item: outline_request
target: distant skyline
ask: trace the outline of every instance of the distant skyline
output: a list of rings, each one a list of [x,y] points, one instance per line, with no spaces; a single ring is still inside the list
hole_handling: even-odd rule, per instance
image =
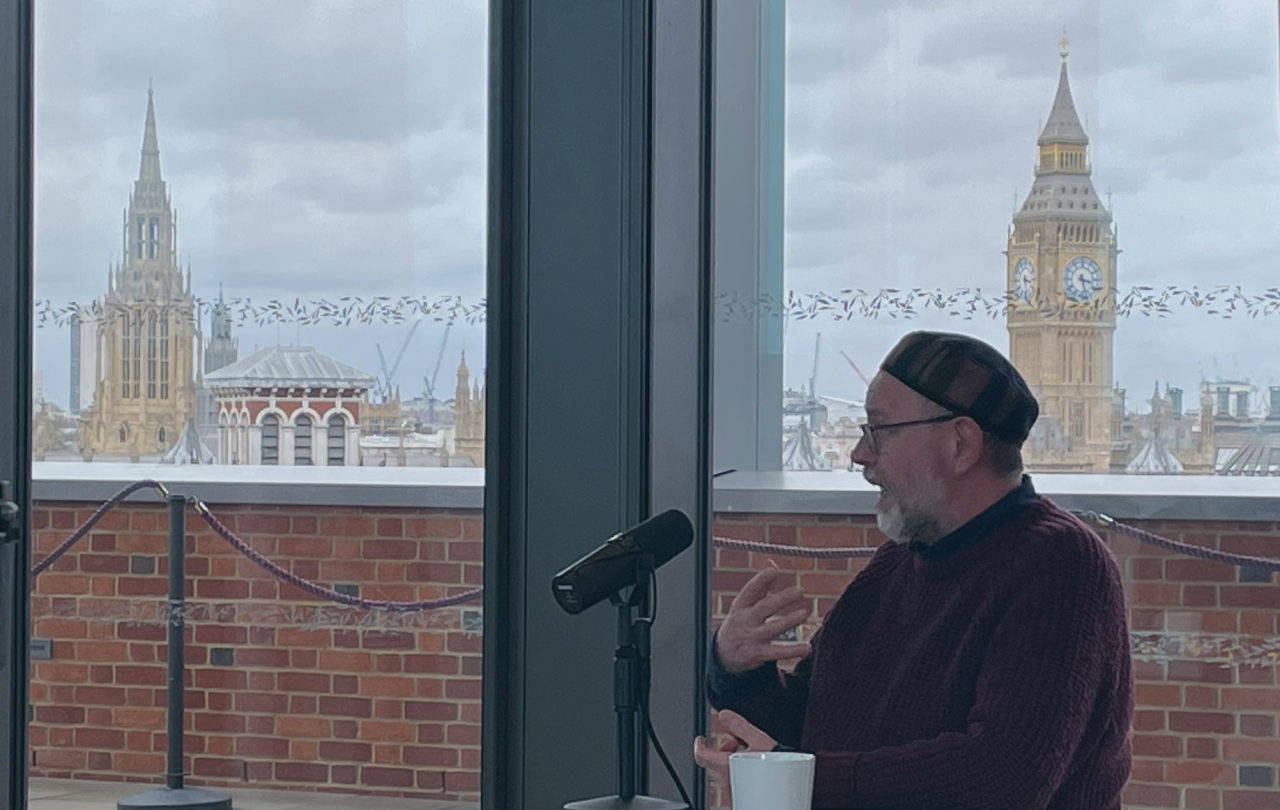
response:
[[[848,288],[977,286],[994,294],[1004,283],[1004,240],[1012,212],[1031,184],[1036,136],[1056,88],[1061,30],[1067,29],[1072,90],[1091,137],[1095,185],[1111,197],[1120,240],[1119,287],[1238,284],[1253,292],[1280,283],[1273,267],[1280,245],[1280,105],[1275,4],[1256,1],[1138,3],[1092,0],[849,3],[844,0],[790,0],[787,15],[786,287],[804,293]],[[154,82],[162,167],[179,213],[179,249],[200,297],[214,299],[221,283],[229,297],[332,300],[347,295],[484,298],[487,2],[270,3],[62,0],[37,6],[37,200],[36,227],[37,297],[57,302],[88,301],[104,293],[108,263],[119,259],[120,216],[137,170],[148,79]],[[1251,376],[1263,387],[1280,373],[1274,354],[1280,319],[1234,320],[1178,309],[1170,319],[1121,318],[1116,335],[1116,374],[1136,407],[1158,379],[1191,391],[1202,376]],[[843,348],[868,373],[897,338],[910,328],[954,328],[1008,347],[1003,320],[966,322],[935,314],[910,320],[796,321],[788,324],[786,385],[798,388],[811,375],[815,333],[824,333],[818,392],[860,399],[863,386],[837,351]],[[370,326],[237,327],[242,356],[274,342],[309,344],[367,372],[379,371],[375,342],[390,356],[399,350],[409,324]],[[37,330],[37,359],[51,400],[66,403],[69,342],[66,329]],[[428,322],[418,329],[397,378],[406,397],[418,392],[438,353],[444,326]],[[439,385],[450,388],[459,350],[483,356],[483,327],[459,325],[452,330]]]

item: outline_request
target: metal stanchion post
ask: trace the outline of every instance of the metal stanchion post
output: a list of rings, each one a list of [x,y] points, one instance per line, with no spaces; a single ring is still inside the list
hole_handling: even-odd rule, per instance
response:
[[[232,810],[231,797],[203,788],[184,786],[183,760],[184,704],[185,519],[186,496],[170,494],[168,498],[169,511],[168,642],[167,719],[167,738],[166,786],[149,790],[121,800],[117,805],[118,810],[143,810],[147,808],[182,808],[186,810]]]

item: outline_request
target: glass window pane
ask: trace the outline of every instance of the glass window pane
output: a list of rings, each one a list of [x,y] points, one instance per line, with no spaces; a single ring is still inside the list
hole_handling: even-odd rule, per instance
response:
[[[302,0],[162,6],[130,0],[109,4],[37,4],[36,365],[45,384],[36,394],[35,559],[31,635],[50,653],[32,662],[30,774],[44,794],[102,807],[165,781],[169,510],[152,488],[117,506],[55,561],[49,558],[111,494],[150,479],[205,505],[185,510],[185,781],[233,795],[237,807],[264,800],[285,807],[336,793],[352,808],[466,806],[478,800],[484,426],[486,149],[488,5],[480,0],[429,4],[391,0],[316,5]],[[395,496],[389,478],[409,484],[404,490],[462,493],[448,502]],[[74,480],[75,501],[47,488],[51,480]]]
[[[797,635],[809,639],[864,564],[861,560],[796,558],[789,546],[876,548],[886,540],[874,513],[880,495],[851,456],[868,421],[867,393],[885,355],[910,330],[961,332],[994,345],[1022,373],[1039,402],[1040,415],[1020,454],[1038,489],[1085,511],[1108,503],[1137,534],[1095,527],[1115,558],[1124,586],[1137,687],[1132,769],[1125,806],[1230,807],[1263,801],[1274,789],[1280,619],[1273,571],[1238,558],[1206,558],[1203,550],[1280,559],[1272,502],[1280,487],[1280,372],[1266,348],[1280,333],[1273,265],[1280,233],[1268,212],[1280,208],[1277,111],[1277,7],[1263,2],[1154,10],[1119,2],[1066,6],[1028,16],[1014,1],[989,3],[980,15],[943,4],[757,0],[718,4],[717,126],[717,460],[754,441],[759,462],[738,456],[716,486],[734,493],[735,509],[717,516],[717,535],[773,543],[770,553],[721,548],[716,557],[715,622],[722,621],[741,583],[772,560],[811,598],[812,616]],[[776,351],[785,359],[778,384],[757,388]],[[784,478],[750,474],[779,469],[796,473]],[[1150,534],[1190,545],[1169,549]]]

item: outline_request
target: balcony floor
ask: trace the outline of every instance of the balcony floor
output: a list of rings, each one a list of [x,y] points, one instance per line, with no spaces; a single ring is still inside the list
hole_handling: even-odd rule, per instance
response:
[[[232,798],[233,810],[477,810],[478,805],[473,803],[303,791],[271,790],[252,788],[213,788]],[[153,787],[142,783],[124,783],[42,778],[31,778],[29,782],[29,797],[28,810],[114,810],[118,801]]]

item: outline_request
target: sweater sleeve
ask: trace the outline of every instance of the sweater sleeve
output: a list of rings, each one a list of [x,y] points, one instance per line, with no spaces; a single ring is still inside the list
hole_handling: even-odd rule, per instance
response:
[[[715,652],[715,637],[709,646],[707,668],[707,688],[709,701],[716,710],[729,709],[736,712],[781,744],[794,747],[798,745],[802,734],[813,656],[822,632],[820,628],[812,639],[810,652],[797,665],[792,673],[783,672],[772,662],[740,674],[729,674]]]
[[[1122,588],[1117,568],[1098,539],[1083,529],[1059,525],[1059,531],[1038,545],[1028,564],[1011,567],[1005,582],[990,585],[1007,591],[999,621],[989,640],[966,730],[895,746],[865,751],[816,752],[814,808],[862,808],[880,810],[921,807],[1043,809],[1063,782],[1100,702],[1124,693],[1114,683],[1125,669],[1117,660],[1129,654]],[[1104,706],[1126,725],[1128,707]]]

